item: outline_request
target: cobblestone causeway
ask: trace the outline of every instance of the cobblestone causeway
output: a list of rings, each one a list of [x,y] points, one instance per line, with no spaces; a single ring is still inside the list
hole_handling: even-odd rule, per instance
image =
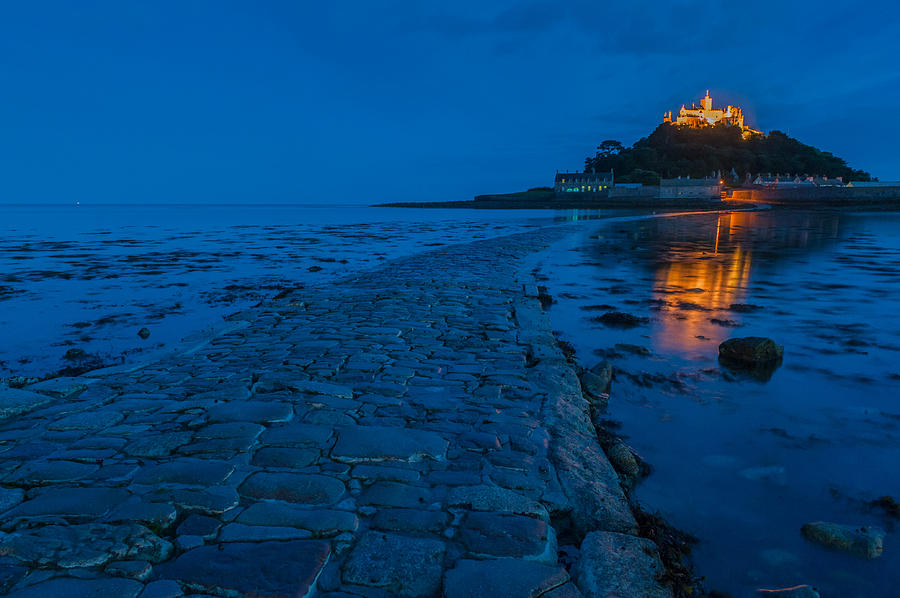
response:
[[[0,392],[0,592],[14,596],[116,596],[162,598],[186,595],[245,596],[548,596],[670,596],[653,578],[659,566],[652,542],[635,537],[636,524],[614,471],[600,448],[577,377],[556,345],[526,266],[528,257],[568,233],[559,227],[441,249],[401,260],[352,280],[297,291],[235,318],[240,325],[201,346],[131,370],[107,370]],[[558,546],[583,544],[583,558],[569,571],[559,563]]]

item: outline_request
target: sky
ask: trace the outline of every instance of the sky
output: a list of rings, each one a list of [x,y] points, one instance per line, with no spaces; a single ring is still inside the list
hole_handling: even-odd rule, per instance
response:
[[[228,0],[70,1],[6,2],[0,10],[0,203],[352,203],[454,200],[551,184],[556,170],[578,170],[604,138],[629,144],[653,131],[665,112],[700,99],[708,88],[716,103],[741,105],[751,126],[766,131],[777,129],[834,154],[886,181],[900,177],[900,4],[815,1],[744,2],[547,0],[457,0],[450,2],[370,0],[237,2]]]

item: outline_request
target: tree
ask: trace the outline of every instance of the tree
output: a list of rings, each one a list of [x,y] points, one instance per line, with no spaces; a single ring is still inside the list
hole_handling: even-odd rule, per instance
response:
[[[604,140],[597,148],[597,156],[601,158],[607,158],[619,155],[624,148],[623,144],[621,142],[614,140]]]

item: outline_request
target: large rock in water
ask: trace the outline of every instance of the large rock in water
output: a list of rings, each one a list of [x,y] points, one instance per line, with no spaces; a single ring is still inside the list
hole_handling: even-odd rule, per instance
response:
[[[719,358],[729,362],[753,367],[778,362],[783,357],[783,346],[776,344],[773,340],[763,337],[745,337],[729,339],[719,345]]]
[[[651,540],[630,535],[611,532],[592,532],[587,535],[581,545],[581,554],[572,574],[578,586],[586,598],[636,597],[649,598],[672,598],[672,591],[657,580],[665,572],[658,555],[657,547]]]
[[[581,386],[583,391],[593,403],[599,401],[605,403],[608,399],[608,394],[610,390],[613,371],[611,364],[607,361],[603,361],[592,368],[583,372],[580,377]]]
[[[886,533],[882,529],[870,526],[864,527],[857,527],[821,521],[805,524],[802,528],[802,534],[809,540],[831,548],[847,551],[862,557],[870,559],[880,557],[883,550],[883,539]]]

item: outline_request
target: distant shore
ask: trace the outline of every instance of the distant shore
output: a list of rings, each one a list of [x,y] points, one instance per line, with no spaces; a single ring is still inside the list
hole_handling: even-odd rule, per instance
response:
[[[746,201],[739,202],[701,199],[662,199],[624,198],[619,199],[547,200],[481,199],[462,201],[430,202],[395,202],[375,204],[371,207],[426,208],[508,209],[550,209],[557,210],[580,209],[671,209],[718,210],[755,207]]]

